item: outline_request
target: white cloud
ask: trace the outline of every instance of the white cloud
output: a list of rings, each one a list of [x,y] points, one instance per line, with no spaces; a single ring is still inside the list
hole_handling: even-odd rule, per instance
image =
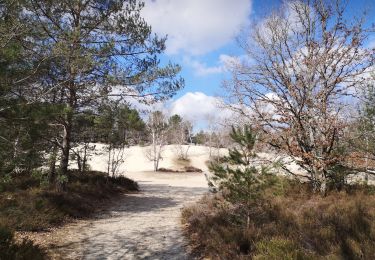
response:
[[[212,74],[218,74],[223,72],[223,68],[221,64],[217,66],[207,66],[207,64],[190,58],[191,57],[185,57],[184,59],[184,63],[191,67],[193,70],[195,75],[200,76],[204,76]]]
[[[214,126],[217,127],[225,125],[229,126],[237,123],[238,114],[224,105],[222,98],[207,95],[201,92],[189,92],[179,98],[166,103],[162,103],[160,102],[148,105],[141,103],[136,99],[132,99],[128,100],[128,104],[139,111],[144,120],[147,120],[149,113],[153,111],[161,111],[168,117],[177,114],[186,120],[192,122],[196,131],[203,130],[208,130]],[[245,110],[248,108],[242,108]],[[237,106],[231,104],[235,107]]]
[[[371,49],[375,49],[375,38],[374,38],[370,40],[367,45],[367,48]]]
[[[223,54],[222,53],[219,57],[219,61],[218,61],[216,66],[209,66],[205,63],[187,56],[184,59],[184,63],[192,68],[196,76],[204,76],[214,74],[219,74],[227,71],[227,69],[232,67],[241,63],[242,55],[241,57],[231,56]]]
[[[222,108],[220,105],[222,101],[219,97],[209,96],[201,92],[189,92],[172,102],[168,109],[170,115],[177,114],[190,121],[200,123],[205,123],[209,120],[213,120],[218,121],[230,116],[232,112],[227,109]]]
[[[145,19],[152,27],[154,32],[160,35],[168,35],[167,48],[167,53],[171,54],[175,54],[181,51],[190,54],[203,54],[212,51],[221,47],[233,39],[239,32],[242,26],[248,23],[251,10],[251,0],[236,0],[235,3],[230,0],[183,0],[146,0],[145,8],[142,11],[142,15]]]

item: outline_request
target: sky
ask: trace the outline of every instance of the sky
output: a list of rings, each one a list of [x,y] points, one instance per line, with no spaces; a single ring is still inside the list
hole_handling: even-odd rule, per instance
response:
[[[142,11],[142,16],[151,26],[154,32],[161,36],[167,35],[168,39],[166,43],[167,47],[166,52],[161,57],[162,62],[170,61],[182,66],[181,76],[185,79],[185,88],[179,92],[174,98],[164,105],[169,114],[179,114],[186,119],[200,123],[208,117],[220,117],[220,111],[217,107],[217,102],[223,91],[221,87],[223,79],[230,77],[225,68],[225,64],[230,63],[233,58],[240,57],[243,53],[236,43],[236,38],[245,30],[250,30],[253,24],[260,21],[274,9],[279,7],[284,0],[145,0],[145,7]],[[362,10],[368,9],[367,24],[375,23],[375,0],[348,0],[347,8],[348,20],[353,13],[360,15]],[[375,45],[375,37],[368,42]]]

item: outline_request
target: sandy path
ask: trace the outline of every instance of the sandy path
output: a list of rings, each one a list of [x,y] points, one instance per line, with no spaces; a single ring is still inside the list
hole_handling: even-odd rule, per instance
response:
[[[138,172],[126,174],[127,176],[137,181],[140,185],[141,193],[125,195],[109,210],[100,215],[97,219],[86,221],[80,221],[66,226],[51,233],[44,234],[44,243],[50,244],[52,256],[56,259],[190,259],[187,252],[186,243],[182,234],[180,219],[181,208],[188,203],[194,202],[201,197],[203,193],[207,191],[207,185],[203,174],[159,174]]]

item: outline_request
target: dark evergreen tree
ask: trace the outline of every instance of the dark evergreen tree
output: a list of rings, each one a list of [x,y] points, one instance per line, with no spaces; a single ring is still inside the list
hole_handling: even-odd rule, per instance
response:
[[[145,102],[152,102],[170,97],[183,86],[183,80],[175,76],[180,70],[179,66],[171,64],[161,68],[158,55],[164,51],[166,38],[160,38],[153,34],[150,27],[140,15],[140,11],[143,7],[144,3],[136,0],[113,0],[109,1],[91,0],[76,0],[48,1],[30,0],[25,2],[24,8],[24,17],[37,33],[30,37],[36,46],[35,50],[42,50],[49,62],[49,69],[44,78],[39,82],[38,87],[42,93],[47,93],[44,98],[52,103],[62,104],[64,108],[64,115],[55,119],[55,124],[60,126],[59,136],[62,136],[60,142],[61,151],[60,174],[66,177],[74,129],[73,118],[83,110],[90,108],[95,110],[101,102],[115,96],[119,99],[123,100],[130,96],[139,98]]]
[[[51,133],[48,129],[51,116],[57,112],[59,106],[53,107],[47,103],[37,98],[35,90],[44,68],[44,59],[38,55],[34,44],[30,39],[31,35],[36,32],[23,16],[24,6],[27,1],[19,0],[5,0],[0,2],[0,171],[4,174],[27,172],[32,169],[41,165],[43,151],[48,150],[48,143],[46,141]]]

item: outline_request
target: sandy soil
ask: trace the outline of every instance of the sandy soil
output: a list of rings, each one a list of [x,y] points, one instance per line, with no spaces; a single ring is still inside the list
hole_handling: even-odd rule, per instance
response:
[[[182,207],[197,200],[208,190],[206,179],[203,173],[157,173],[144,171],[152,169],[152,164],[146,160],[143,150],[146,148],[134,147],[127,151],[128,155],[124,167],[134,171],[126,172],[124,175],[137,181],[140,186],[140,192],[124,195],[107,210],[102,212],[94,220],[80,220],[49,232],[32,235],[32,239],[48,247],[53,259],[190,259],[187,245],[183,236],[180,216]],[[208,158],[208,153],[206,147],[193,147],[190,152],[193,166],[206,170],[205,162]],[[173,157],[174,151],[173,147],[168,146],[161,167],[179,168],[175,165]],[[105,157],[95,156],[91,162],[92,168],[96,170],[105,170]]]
[[[140,183],[141,192],[125,195],[115,203],[110,209],[103,212],[94,220],[81,220],[50,232],[39,233],[34,239],[50,248],[49,252],[54,259],[190,259],[186,242],[182,234],[180,215],[182,207],[199,199],[207,190],[207,185],[203,174],[164,174],[148,172],[135,172],[126,174]]]

